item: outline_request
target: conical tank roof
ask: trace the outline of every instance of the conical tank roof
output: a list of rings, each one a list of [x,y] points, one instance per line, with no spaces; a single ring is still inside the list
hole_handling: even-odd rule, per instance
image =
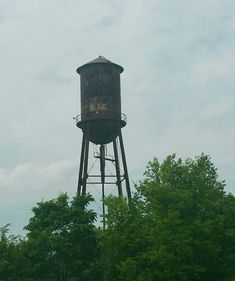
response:
[[[98,63],[111,63],[111,61],[107,59],[103,56],[99,56],[99,57],[87,63],[87,64]]]
[[[99,57],[81,66],[77,68],[77,73],[81,74],[80,73],[81,69],[90,65],[95,64],[110,64],[116,66],[118,68],[119,68],[120,73],[122,73],[124,71],[123,67],[119,65],[114,63],[107,59],[103,56],[99,56]]]

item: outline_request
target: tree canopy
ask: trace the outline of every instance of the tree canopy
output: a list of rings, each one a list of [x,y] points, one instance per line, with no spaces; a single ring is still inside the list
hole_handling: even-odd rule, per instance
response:
[[[120,281],[127,281],[131,280],[140,281],[195,281],[199,280],[214,281],[235,281],[235,198],[232,194],[228,194],[224,191],[225,183],[219,179],[217,171],[209,156],[202,154],[194,159],[178,160],[174,154],[169,156],[161,163],[155,157],[147,166],[143,180],[136,184],[132,199],[128,202],[126,198],[110,196],[105,199],[108,211],[106,217],[106,229],[102,230],[95,225],[96,213],[88,208],[92,199],[91,195],[81,196],[76,196],[70,200],[67,194],[61,194],[55,199],[39,202],[33,209],[33,215],[26,226],[27,235],[24,239],[8,234],[9,224],[0,229],[0,281],[81,281],[85,280]]]
[[[106,259],[112,261],[109,265],[109,276],[113,275],[116,279],[111,280],[132,280],[143,281],[162,280],[166,281],[203,280],[234,280],[235,274],[235,199],[233,195],[224,193],[224,182],[219,181],[216,169],[208,156],[202,155],[193,160],[176,159],[175,155],[170,155],[160,164],[156,158],[148,164],[144,180],[137,184],[137,192],[130,204],[123,198],[109,197],[106,201],[108,208],[107,222],[108,228],[105,232],[106,240],[105,250],[107,254]]]
[[[39,203],[33,209],[34,216],[30,219],[29,223],[25,228],[28,232],[25,244],[26,256],[28,260],[28,275],[35,280],[40,280],[42,281],[53,280],[63,281],[68,280],[80,281],[98,280],[93,276],[97,276],[96,256],[97,254],[95,225],[94,224],[96,216],[95,212],[87,209],[88,204],[93,200],[90,196],[77,196],[70,202],[67,194],[61,194],[56,199]]]

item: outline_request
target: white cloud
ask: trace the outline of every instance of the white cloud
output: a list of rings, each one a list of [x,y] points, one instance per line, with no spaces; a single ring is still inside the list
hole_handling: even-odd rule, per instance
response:
[[[75,181],[73,185],[73,181],[75,180],[76,173],[75,169],[77,164],[71,160],[64,160],[60,161],[54,162],[48,164],[28,163],[21,163],[17,164],[14,168],[2,169],[0,171],[0,196],[4,203],[8,202],[8,204],[16,201],[24,203],[29,200],[30,201],[40,200],[42,198],[47,198],[51,196],[57,196],[58,193],[64,191],[73,192],[75,195],[76,188]]]
[[[221,99],[211,104],[206,105],[202,112],[202,117],[203,119],[207,119],[221,117],[229,113],[234,112],[235,107],[234,104],[228,101],[224,100]]]
[[[57,197],[60,192],[66,192],[72,196],[75,194],[77,177],[76,169],[77,163],[71,160],[67,159],[65,160],[57,161],[46,164],[44,163],[35,163],[31,162],[25,163],[18,163],[15,167],[11,168],[0,169],[0,196],[1,200],[0,213],[0,226],[11,222],[13,233],[25,234],[22,229],[27,223],[28,219],[32,216],[31,209],[38,202],[42,200],[48,200]]]

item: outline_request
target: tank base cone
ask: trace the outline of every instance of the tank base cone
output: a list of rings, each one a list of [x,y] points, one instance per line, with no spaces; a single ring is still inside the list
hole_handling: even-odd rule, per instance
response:
[[[104,119],[100,119],[98,120],[81,121],[77,123],[77,127],[81,128],[84,131],[89,125],[89,139],[92,143],[97,144],[107,144],[113,141],[119,135],[121,128],[125,126],[126,122],[122,120],[111,120],[107,119],[103,120]]]

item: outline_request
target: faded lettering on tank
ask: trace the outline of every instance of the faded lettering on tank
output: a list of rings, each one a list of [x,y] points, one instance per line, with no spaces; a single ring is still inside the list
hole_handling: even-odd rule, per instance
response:
[[[97,104],[90,104],[90,112],[94,112],[99,111],[107,110],[107,104],[99,103],[95,103]]]

